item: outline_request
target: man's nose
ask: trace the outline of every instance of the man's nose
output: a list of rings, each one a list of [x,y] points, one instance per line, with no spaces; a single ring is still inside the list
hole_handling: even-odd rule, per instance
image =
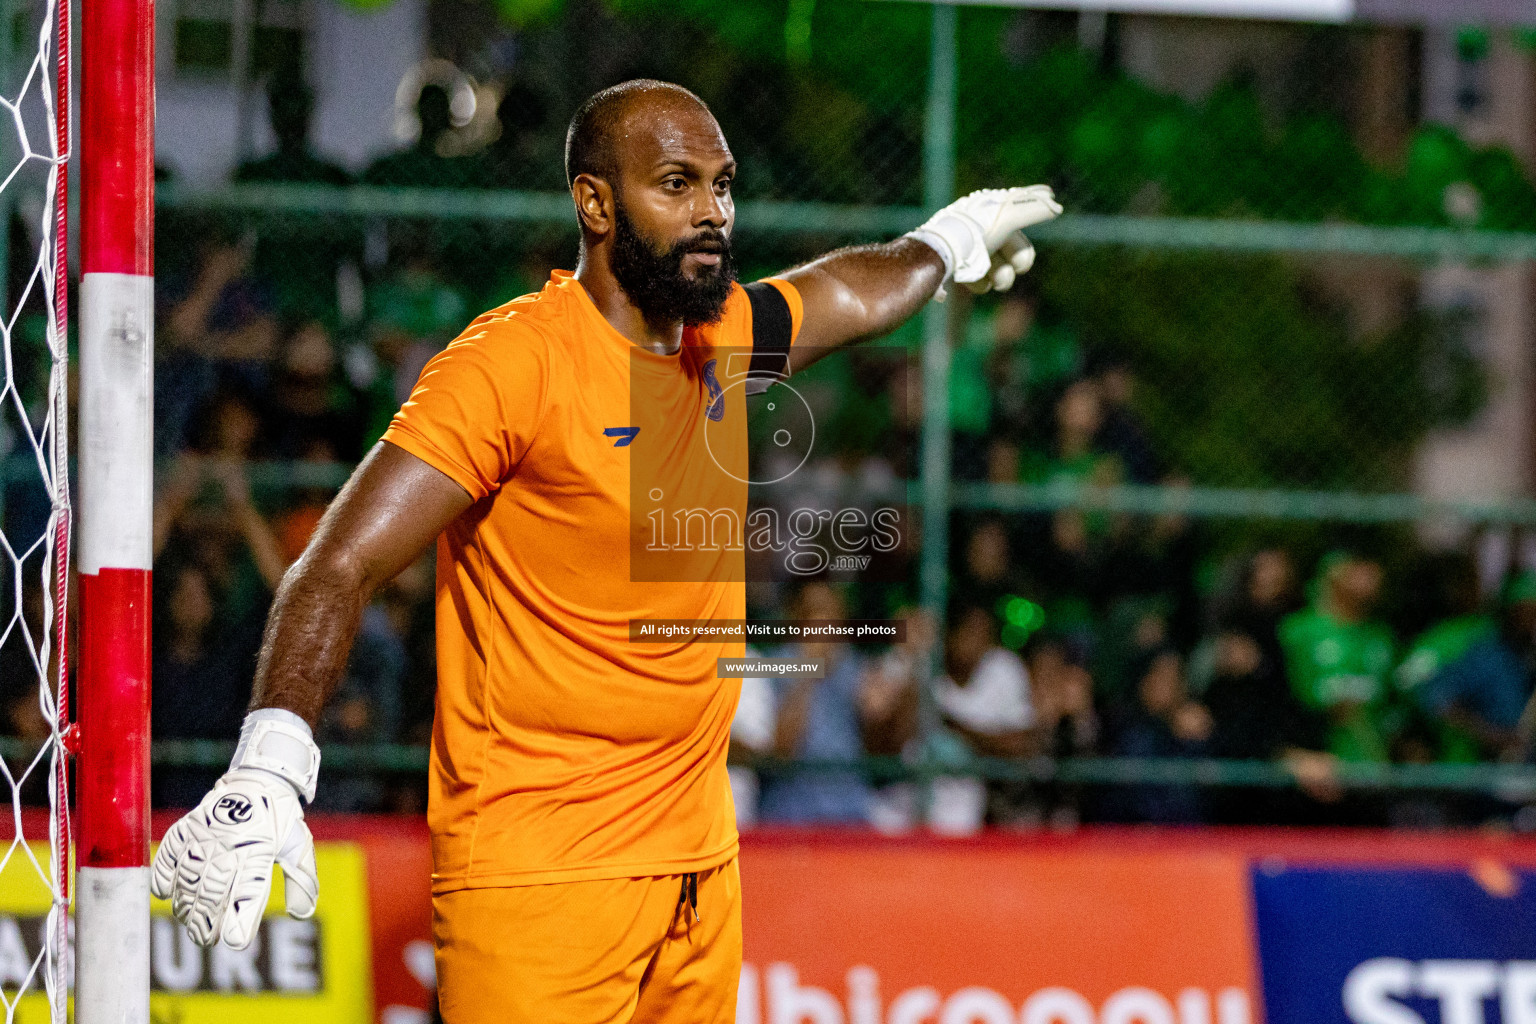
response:
[[[710,226],[722,229],[729,223],[733,204],[729,195],[718,195],[712,190],[703,190],[703,198],[695,203],[693,226]]]

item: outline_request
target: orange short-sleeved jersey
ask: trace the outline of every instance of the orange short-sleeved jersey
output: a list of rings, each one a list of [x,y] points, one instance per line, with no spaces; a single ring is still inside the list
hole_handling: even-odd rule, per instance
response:
[[[719,323],[686,332],[682,352],[668,357],[638,349],[607,323],[573,275],[557,270],[543,290],[483,314],[430,363],[383,438],[454,478],[476,501],[439,540],[437,598],[438,683],[427,809],[434,851],[434,891],[687,872],[722,864],[736,852],[737,836],[725,760],[740,681],[717,679],[716,659],[741,654],[740,642],[630,643],[629,621],[644,618],[742,618],[746,612],[742,553],[722,547],[680,582],[635,582],[630,565],[632,534],[644,528],[631,517],[631,462],[645,459],[645,484],[745,514],[746,485],[722,470],[710,444],[746,451],[744,387],[721,388],[710,360],[722,348],[744,353],[753,347],[753,301],[737,286]],[[800,324],[801,303],[792,285],[771,282],[791,316],[790,337]]]

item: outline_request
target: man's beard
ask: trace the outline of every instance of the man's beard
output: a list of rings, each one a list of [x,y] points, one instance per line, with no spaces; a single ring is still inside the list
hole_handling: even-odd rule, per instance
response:
[[[728,236],[718,229],[707,228],[667,248],[658,248],[638,232],[619,204],[615,206],[615,243],[611,259],[611,268],[618,282],[634,305],[649,322],[674,323],[680,320],[688,327],[719,322],[736,277],[736,271]],[[693,252],[705,252],[719,255],[720,261],[715,266],[699,265],[696,276],[690,279],[681,269],[685,256]]]

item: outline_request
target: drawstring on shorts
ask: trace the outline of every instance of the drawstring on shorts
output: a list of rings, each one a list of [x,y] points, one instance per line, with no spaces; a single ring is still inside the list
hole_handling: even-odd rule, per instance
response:
[[[692,921],[697,922],[701,920],[698,910],[698,872],[693,872],[682,875],[681,889],[678,904],[679,910],[686,904],[692,915]]]

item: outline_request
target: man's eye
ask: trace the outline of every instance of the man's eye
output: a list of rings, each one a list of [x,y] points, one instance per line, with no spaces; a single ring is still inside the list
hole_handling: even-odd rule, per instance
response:
[[[668,178],[663,183],[663,187],[669,190],[676,191],[682,190],[687,185],[682,178]]]
[[[731,190],[733,183],[733,179],[727,177],[717,180],[716,185],[716,190],[721,193],[727,193]]]

